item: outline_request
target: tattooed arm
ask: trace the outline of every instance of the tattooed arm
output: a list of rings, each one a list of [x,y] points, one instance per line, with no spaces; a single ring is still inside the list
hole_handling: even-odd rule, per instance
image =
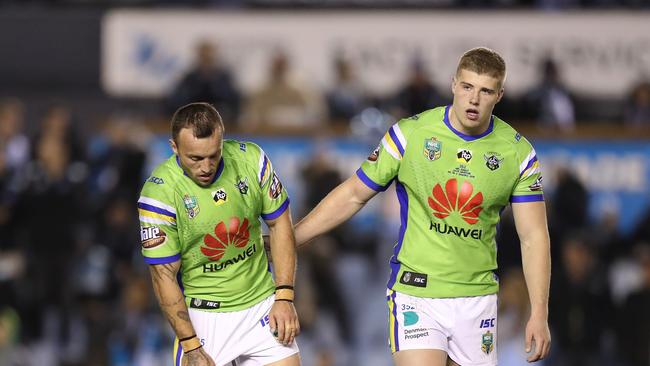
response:
[[[158,300],[161,310],[171,325],[177,337],[182,340],[188,339],[182,343],[185,353],[182,360],[183,366],[215,366],[214,362],[203,349],[200,343],[196,337],[191,337],[196,334],[190,319],[184,297],[180,289],[176,276],[180,268],[181,260],[173,262],[174,263],[150,265],[150,270],[154,291]]]

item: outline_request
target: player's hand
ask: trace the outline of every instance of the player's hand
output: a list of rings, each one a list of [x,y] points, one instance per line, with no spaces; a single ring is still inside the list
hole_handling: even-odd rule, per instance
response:
[[[275,301],[269,313],[269,319],[271,332],[272,332],[279,342],[286,346],[290,345],[294,340],[296,336],[300,333],[300,327],[298,317],[294,306],[292,302],[284,301]]]
[[[525,333],[525,352],[530,354],[527,358],[527,362],[535,362],[543,359],[548,356],[550,351],[551,339],[548,323],[546,317],[538,317],[531,316],[526,326]]]
[[[183,355],[181,365],[184,366],[216,366],[215,362],[212,359],[205,351],[203,347],[200,347]]]

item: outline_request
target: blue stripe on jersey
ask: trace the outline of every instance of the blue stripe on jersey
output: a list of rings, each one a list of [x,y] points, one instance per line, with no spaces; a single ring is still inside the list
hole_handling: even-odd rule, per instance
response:
[[[217,171],[211,183],[213,183],[219,178],[222,173],[224,169],[225,164],[224,163],[223,156],[220,160]]]
[[[445,124],[452,132],[466,141],[471,141],[482,138],[492,132],[494,127],[494,116],[491,116],[490,123],[488,129],[484,132],[478,135],[468,135],[461,132],[455,129],[451,124],[448,116],[449,112],[451,106],[446,106],[443,120]]]
[[[520,172],[520,177],[538,160],[537,156],[535,155],[528,163],[524,169]]]
[[[401,156],[403,157],[404,155],[404,149],[401,144],[392,127],[388,131],[393,141],[397,147]]]
[[[144,210],[152,212],[171,217],[175,219],[176,218],[176,214],[172,212],[145,203],[139,202],[138,203],[138,208],[140,208]]]
[[[180,259],[181,257],[180,253],[172,256],[155,258],[145,256],[144,259],[146,263],[151,265],[160,264],[165,264],[174,262]]]
[[[400,212],[401,224],[399,234],[398,241],[394,249],[394,253],[390,260],[391,274],[387,286],[390,290],[395,283],[400,269],[401,264],[398,259],[398,255],[402,247],[407,226],[408,214],[408,196],[403,185],[398,180],[396,183],[396,192],[400,207]]]
[[[260,173],[260,177],[259,178],[260,184],[262,184],[266,171],[268,164],[268,159],[265,154],[264,156],[264,160],[262,169]]]
[[[366,175],[362,168],[359,168],[356,172],[356,174],[361,181],[367,186],[371,189],[375,191],[380,192],[385,191],[390,185],[390,181],[386,186],[382,186],[376,183]]]
[[[267,220],[272,220],[278,217],[284,213],[288,207],[289,205],[289,199],[288,197],[285,201],[279,208],[272,212],[267,214],[261,214],[262,219]]]
[[[514,203],[531,202],[544,201],[544,197],[543,194],[538,194],[534,195],[516,196],[511,196],[510,201],[510,202]]]

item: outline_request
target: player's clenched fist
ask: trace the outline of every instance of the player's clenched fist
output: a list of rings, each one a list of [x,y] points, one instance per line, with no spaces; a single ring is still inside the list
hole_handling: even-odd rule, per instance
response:
[[[284,301],[275,301],[270,311],[269,316],[271,332],[277,338],[279,342],[286,346],[290,345],[294,340],[296,336],[300,333],[300,327],[298,317],[296,311],[292,302]]]

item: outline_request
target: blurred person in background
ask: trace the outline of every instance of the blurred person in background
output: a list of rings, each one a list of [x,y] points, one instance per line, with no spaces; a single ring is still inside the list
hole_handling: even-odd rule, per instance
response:
[[[355,174],[331,192],[318,206],[296,225],[296,243],[303,245],[347,220],[360,210],[373,196],[386,189],[395,179],[402,224],[393,255],[387,293],[389,312],[389,339],[394,362],[397,366],[496,365],[497,294],[495,232],[501,210],[510,203],[521,244],[524,271],[532,310],[525,329],[525,349],[530,363],[545,358],[550,350],[550,334],[548,326],[548,296],[550,276],[550,248],[539,162],[530,143],[502,120],[492,115],[492,110],[502,97],[506,72],[504,59],[494,51],[482,47],[469,50],[461,57],[452,83],[453,105],[429,110],[400,121],[390,128],[378,146]]]
[[[439,92],[432,82],[423,60],[418,57],[413,60],[409,68],[410,74],[407,79],[406,84],[400,89],[395,97],[395,102],[397,109],[395,115],[399,118],[408,117],[440,105],[444,105],[446,101]]]
[[[638,244],[632,253],[640,268],[642,281],[640,288],[629,295],[618,313],[618,332],[619,348],[620,354],[629,366],[641,366],[650,365],[650,312],[647,310],[650,309],[650,244],[646,242]]]
[[[640,130],[644,128],[650,128],[650,81],[645,81],[638,84],[633,88],[627,101],[624,113],[624,122],[627,127]]]
[[[24,124],[24,108],[22,103],[16,99],[0,100],[0,147],[3,151],[6,166],[11,170],[21,167],[26,164],[30,157],[30,141],[23,132]]]
[[[73,294],[71,273],[83,225],[82,220],[87,214],[85,204],[86,192],[84,188],[87,168],[82,161],[72,161],[75,155],[80,158],[83,154],[83,145],[73,143],[74,132],[69,110],[61,107],[55,107],[46,113],[33,146],[33,159],[21,169],[18,195],[15,206],[15,241],[25,253],[26,266],[18,302],[18,310],[24,325],[22,334],[25,340],[35,342],[44,341],[63,362],[69,354],[65,351],[72,343],[70,308]]]
[[[547,58],[540,63],[539,72],[541,79],[540,83],[527,93],[524,97],[524,102],[526,106],[524,113],[536,121],[541,129],[547,131],[570,132],[575,129],[575,111],[574,102],[568,90],[563,83],[561,74],[560,67],[554,60]]]
[[[178,84],[173,87],[167,99],[167,109],[171,114],[179,105],[183,105],[193,102],[206,102],[214,105],[220,112],[227,123],[235,124],[239,117],[241,96],[233,77],[232,73],[226,66],[220,56],[218,47],[210,41],[203,41],[196,46],[195,65],[187,73],[183,75]]]
[[[272,56],[269,67],[266,85],[254,93],[248,98],[244,112],[242,116],[243,127],[250,130],[261,129],[285,128],[296,129],[308,129],[322,125],[325,112],[323,97],[316,91],[292,78],[291,71],[291,61],[286,53],[279,51]]]
[[[564,366],[599,365],[606,365],[604,349],[604,340],[607,332],[611,330],[614,311],[608,286],[607,273],[602,267],[598,259],[598,251],[589,241],[588,237],[584,233],[577,232],[566,236],[561,245],[561,260],[560,267],[554,276],[551,288],[551,324],[558,347],[558,351],[551,361],[553,365]]]
[[[352,118],[363,110],[367,103],[365,90],[357,76],[355,68],[351,61],[342,56],[338,56],[334,61],[335,79],[335,83],[331,89],[326,93],[329,120],[333,123],[347,126]]]
[[[340,338],[347,344],[352,344],[354,337],[349,312],[343,300],[342,289],[343,284],[339,283],[336,274],[337,260],[340,255],[340,251],[344,245],[344,227],[340,228],[318,238],[318,243],[307,248],[303,253],[304,263],[309,266],[312,287],[318,290],[312,292],[316,298],[319,309],[329,310],[336,320]],[[326,146],[319,145],[314,155],[302,171],[302,175],[306,188],[305,209],[309,212],[331,191],[343,181],[340,174],[329,158]]]
[[[550,212],[551,232],[553,239],[561,243],[569,232],[586,228],[589,223],[588,221],[589,195],[586,187],[570,169],[565,167],[560,167],[557,172],[557,183],[555,192],[551,199]],[[560,257],[560,252],[561,246],[553,246],[552,251],[553,257]]]
[[[170,143],[174,154],[155,169],[145,183],[138,201],[141,229],[142,254],[149,265],[154,290],[164,315],[170,323],[176,336],[174,355],[174,365],[223,365],[233,361],[278,366],[301,365],[295,337],[299,334],[298,318],[293,304],[296,261],[295,246],[287,194],[265,153],[256,144],[224,139],[224,127],[217,110],[208,103],[192,103],[178,109],[172,118]],[[260,217],[269,226],[273,277],[262,242]]]

